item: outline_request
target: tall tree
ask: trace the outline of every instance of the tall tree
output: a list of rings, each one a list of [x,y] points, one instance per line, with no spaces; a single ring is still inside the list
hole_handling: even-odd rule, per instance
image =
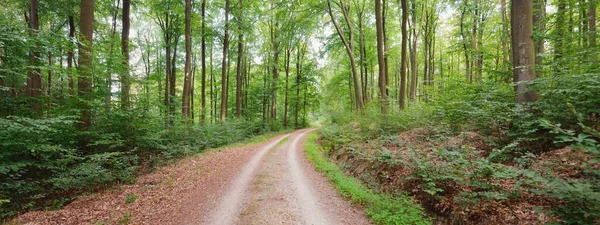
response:
[[[546,27],[545,16],[546,18],[546,0],[534,0],[533,4],[534,6],[533,24],[534,28],[535,53],[535,62],[537,66],[543,64],[544,56],[543,58],[544,48],[544,44],[545,40],[544,38],[544,34]],[[541,76],[542,72],[541,69],[536,69],[536,76]]]
[[[375,10],[377,37],[377,47],[379,70],[379,83],[381,103],[381,111],[383,114],[387,114],[388,106],[386,71],[384,51],[384,37],[383,30],[382,11],[382,7],[381,0],[375,0]]]
[[[227,114],[227,100],[226,96],[228,91],[227,88],[227,82],[226,82],[228,75],[227,71],[228,63],[229,36],[229,22],[230,4],[230,0],[225,0],[225,19],[223,45],[223,51],[221,69],[221,93],[220,116],[220,120],[225,122]]]
[[[537,94],[533,91],[528,90],[531,85],[529,82],[535,79],[535,53],[533,37],[533,19],[532,0],[513,0],[511,7],[511,28],[513,60],[513,78],[515,83],[516,101],[520,103],[537,101]]]
[[[327,0],[328,7],[328,11],[330,16],[338,35],[341,40],[348,55],[350,61],[351,73],[353,82],[354,94],[355,101],[356,107],[360,112],[364,112],[363,106],[361,86],[359,76],[357,70],[355,61],[354,46],[354,34],[352,25],[351,21],[349,17],[349,5],[348,5],[341,1],[336,3],[340,8],[347,26],[349,38],[349,40],[345,39],[344,33],[339,25],[336,20],[331,6],[331,0]]]
[[[406,90],[407,68],[407,55],[408,33],[407,29],[408,15],[408,11],[407,0],[400,0],[401,2],[402,15],[401,24],[402,41],[401,46],[402,44],[401,61],[401,69],[400,71],[401,75],[399,100],[400,108],[404,110],[406,103]]]
[[[41,113],[42,107],[37,98],[42,95],[42,82],[40,66],[38,49],[35,48],[30,51],[29,56],[30,64],[32,68],[28,71],[27,87],[26,85],[28,97],[32,98],[32,103],[31,105],[35,113]],[[39,29],[39,16],[38,12],[39,2],[38,0],[31,0],[30,11],[28,20],[28,24],[30,31],[31,36],[33,37],[37,36]]]
[[[130,0],[123,0],[122,19],[122,31],[121,46],[123,58],[122,62],[125,69],[121,74],[121,105],[123,109],[130,109],[130,92],[129,55],[129,42],[130,20]]]
[[[596,37],[597,39],[596,31],[597,33],[596,21],[597,5],[596,0],[589,0],[588,5],[589,3],[589,10],[588,14],[589,18],[588,20],[589,40],[589,45],[593,47],[596,45]]]
[[[201,111],[202,109],[201,117],[201,121],[205,123],[206,111],[206,0],[202,0],[201,7],[201,44],[201,64],[202,68],[201,75]]]
[[[74,96],[74,89],[73,70],[72,72],[74,57],[74,51],[72,46],[69,46],[67,56],[67,62],[68,72],[67,70],[68,82],[69,92],[70,96]],[[69,42],[72,43],[75,39],[75,35],[76,31],[75,24],[73,16],[69,16],[68,20],[69,26]]]
[[[290,62],[291,50],[289,47],[286,52],[285,65],[285,86],[284,105],[284,120],[283,118],[284,127],[287,128],[288,126],[288,98],[289,80]]]
[[[185,0],[185,64],[184,68],[185,72],[184,79],[184,86],[182,100],[182,113],[185,120],[188,120],[190,117],[190,107],[191,85],[191,0]]]
[[[243,11],[244,7],[242,0],[238,1],[239,9],[239,13],[237,17],[238,29],[238,49],[237,53],[236,76],[236,117],[242,117],[242,87],[243,89],[242,82],[242,60],[244,57],[244,45],[243,22],[244,15]]]
[[[81,0],[80,7],[80,24],[81,40],[79,46],[79,53],[78,62],[79,66],[78,81],[78,96],[82,99],[82,103],[80,105],[81,112],[79,129],[84,131],[89,129],[91,122],[91,112],[89,102],[92,96],[92,88],[91,84],[93,72],[92,71],[92,53],[93,33],[94,11],[94,0]]]

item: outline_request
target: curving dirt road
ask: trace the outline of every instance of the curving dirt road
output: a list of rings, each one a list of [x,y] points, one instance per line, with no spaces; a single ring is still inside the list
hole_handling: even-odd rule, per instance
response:
[[[210,152],[183,160],[176,164],[162,168],[154,173],[143,176],[135,184],[113,189],[78,199],[61,210],[30,212],[19,217],[13,222],[21,224],[209,224],[219,225],[240,224],[371,224],[361,208],[341,198],[325,177],[314,170],[307,160],[302,149],[306,136],[311,130],[301,130],[285,135],[281,135],[263,143]],[[132,203],[124,201],[127,196],[135,196],[139,198]]]

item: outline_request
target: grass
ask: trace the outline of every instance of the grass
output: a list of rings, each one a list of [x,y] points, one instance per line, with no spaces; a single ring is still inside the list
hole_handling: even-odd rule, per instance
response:
[[[129,204],[135,202],[139,197],[137,195],[133,194],[130,194],[126,196],[124,200],[126,204]]]
[[[421,206],[413,202],[409,197],[404,195],[398,196],[392,196],[387,194],[377,193],[369,189],[360,183],[357,179],[346,176],[338,166],[331,162],[324,156],[322,147],[317,143],[318,135],[318,131],[312,131],[309,135],[305,144],[304,148],[308,158],[313,164],[317,170],[325,174],[342,196],[349,199],[353,202],[362,205],[367,211],[367,215],[377,224],[432,224],[431,220],[426,216]]]

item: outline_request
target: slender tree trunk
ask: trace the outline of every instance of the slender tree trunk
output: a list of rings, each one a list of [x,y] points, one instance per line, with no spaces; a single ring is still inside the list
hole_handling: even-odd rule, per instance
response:
[[[201,63],[202,68],[201,75],[201,111],[202,109],[201,116],[201,122],[204,123],[206,118],[206,30],[206,0],[202,0],[201,7]]]
[[[533,22],[534,30],[534,34],[538,34],[534,36],[535,46],[535,62],[537,66],[543,64],[544,59],[543,55],[544,51],[544,41],[545,43],[544,35],[546,24],[545,20],[546,14],[546,0],[533,0],[534,9]],[[542,69],[536,69],[536,76],[542,76]]]
[[[30,52],[29,55],[30,64],[33,68],[29,70],[26,88],[27,90],[27,96],[31,98],[31,106],[34,112],[38,114],[42,113],[42,106],[39,101],[38,97],[42,95],[42,84],[41,71],[39,68],[40,64],[39,59],[39,53],[35,51],[38,49],[36,48]],[[39,30],[38,0],[31,0],[29,23],[30,34],[32,38],[36,37]]]
[[[410,100],[415,102],[417,92],[418,76],[417,52],[418,47],[417,44],[418,36],[417,32],[416,15],[416,3],[411,1],[411,19],[412,23],[411,34],[412,32],[411,39],[411,53],[410,59],[411,63],[411,71]]]
[[[401,61],[401,67],[400,71],[401,75],[399,100],[400,107],[402,110],[405,109],[406,103],[406,89],[407,67],[407,45],[408,39],[407,41],[408,34],[407,30],[408,14],[407,0],[401,0],[402,16],[401,23],[402,41],[401,46],[402,44]]]
[[[130,0],[123,0],[122,19],[122,33],[121,44],[123,59],[122,61],[124,69],[121,76],[121,104],[122,108],[126,110],[130,108],[130,85],[129,62],[129,41],[130,19],[129,15],[130,13]]]
[[[389,91],[390,81],[389,74],[388,59],[389,49],[387,33],[387,25],[386,21],[387,15],[386,17],[387,7],[387,1],[385,0],[380,0],[382,1],[381,8],[381,17],[382,29],[383,41],[384,53],[383,51],[384,59],[384,63],[383,63],[385,71],[384,75],[385,75],[386,86],[386,90],[385,91],[388,99],[390,95]],[[393,82],[391,82],[391,83],[393,87]],[[389,104],[389,101],[385,104]]]
[[[364,12],[364,8],[360,8],[362,9],[357,13],[358,20],[359,38],[359,52],[360,62],[359,60],[360,66],[360,73],[362,84],[363,99],[363,103],[366,104],[368,101],[368,89],[367,91],[368,83],[367,71],[366,58],[366,46],[364,38],[363,20]]]
[[[589,3],[588,17],[589,15],[588,23],[589,29],[588,27],[589,33],[589,45],[593,47],[595,47],[596,43],[596,36],[597,31],[596,22],[597,5],[596,0],[589,0],[588,5]]]
[[[348,14],[349,6],[343,6],[342,2],[340,4],[348,30],[349,36],[349,41],[344,36],[344,32],[343,32],[335,19],[331,6],[331,0],[328,0],[328,12],[339,36],[342,42],[349,57],[352,75],[355,98],[358,101],[355,101],[356,107],[361,113],[364,113],[364,109],[363,105],[361,87],[359,75],[357,71],[354,52],[353,45],[354,42],[352,24]]]
[[[299,116],[299,105],[301,97],[300,96],[300,91],[302,75],[302,71],[301,64],[302,66],[303,55],[305,50],[305,46],[302,46],[302,49],[299,49],[297,53],[296,66],[296,93],[295,110],[294,108],[295,113],[295,117],[294,122],[295,128],[299,128],[298,120]]]
[[[286,52],[285,69],[285,87],[284,106],[284,126],[287,130],[288,126],[288,100],[289,80],[290,60],[291,50],[288,48]]]
[[[511,7],[512,46],[513,58],[513,73],[515,85],[516,99],[517,103],[532,102],[537,100],[537,95],[535,92],[528,90],[531,85],[525,82],[532,81],[535,77],[535,53],[533,37],[533,23],[532,0],[513,0]]]
[[[229,42],[229,22],[230,4],[230,0],[225,0],[225,25],[224,30],[223,49],[223,53],[221,73],[221,95],[220,116],[220,120],[225,122],[227,115],[227,101],[226,97],[227,93],[226,83],[227,77],[228,54]]]
[[[240,9],[238,20],[238,45],[236,69],[236,117],[240,118],[242,115],[242,96],[243,90],[242,69],[242,63],[244,56],[244,44],[243,23],[242,18],[243,20],[243,1],[241,0],[238,2]]]
[[[69,49],[67,55],[67,63],[68,71],[67,69],[68,83],[70,97],[74,95],[74,82],[72,74],[73,74],[73,68],[74,54],[73,47],[69,45]],[[75,24],[73,16],[69,16],[69,40],[72,44],[75,38]]]
[[[185,0],[185,50],[184,83],[182,101],[182,113],[184,120],[188,120],[190,117],[190,107],[191,85],[191,25],[191,0]]]
[[[384,36],[383,32],[382,11],[381,0],[375,0],[376,27],[377,33],[377,47],[379,70],[379,83],[381,103],[381,112],[386,115],[388,110],[387,88],[386,71],[384,51]]]
[[[507,65],[509,62],[508,54],[509,56],[509,50],[507,38],[508,34],[508,19],[506,13],[506,0],[500,0],[501,4],[501,18],[502,28],[501,35],[502,49],[503,69],[507,71]],[[535,0],[538,1],[540,0]]]
[[[243,53],[244,46],[243,39],[243,35],[240,27],[240,34],[238,42],[238,55],[236,67],[236,117],[239,117],[238,118],[242,116],[242,95],[243,91],[242,80],[242,60],[244,52]]]
[[[48,62],[47,79],[47,89],[46,95],[49,99],[51,97],[52,81],[52,72],[53,60],[52,53],[49,53],[48,56]],[[48,104],[50,104],[49,102]]]
[[[216,90],[216,84],[213,72],[213,41],[211,41],[210,44],[209,62],[210,68],[210,74],[209,72],[210,80],[210,103],[211,107],[210,112],[211,113],[210,118],[211,122],[214,122],[216,117],[216,98],[213,94],[217,94],[213,91]]]
[[[80,7],[80,29],[82,37],[79,46],[79,52],[78,95],[83,101],[80,106],[81,112],[79,127],[79,129],[83,131],[88,130],[91,124],[91,112],[89,102],[92,96],[92,91],[91,84],[93,72],[92,69],[92,48],[93,32],[94,10],[94,0],[81,0]],[[82,143],[81,144],[85,144],[85,139]]]
[[[118,14],[118,11],[120,6],[121,0],[114,0],[114,5],[110,5],[113,7],[112,12],[111,28],[108,54],[109,56],[106,63],[107,65],[105,83],[106,81],[104,92],[105,90],[104,98],[104,102],[105,112],[107,113],[111,110],[112,92],[112,77],[115,70],[113,52],[114,54],[114,42],[116,34]],[[117,63],[122,63],[122,59],[121,61]],[[121,77],[121,75],[118,76]]]

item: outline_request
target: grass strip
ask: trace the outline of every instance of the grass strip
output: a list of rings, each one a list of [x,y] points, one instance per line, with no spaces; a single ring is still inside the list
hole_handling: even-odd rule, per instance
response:
[[[339,193],[344,197],[363,206],[367,211],[367,215],[377,224],[420,224],[432,224],[431,219],[428,218],[420,205],[416,204],[407,195],[396,196],[392,196],[388,194],[377,193],[369,189],[363,185],[355,178],[346,176],[338,166],[328,160],[323,154],[324,150],[317,142],[318,136],[318,131],[313,131],[308,136],[307,140],[303,146],[308,158],[319,172],[324,173],[333,184]]]

